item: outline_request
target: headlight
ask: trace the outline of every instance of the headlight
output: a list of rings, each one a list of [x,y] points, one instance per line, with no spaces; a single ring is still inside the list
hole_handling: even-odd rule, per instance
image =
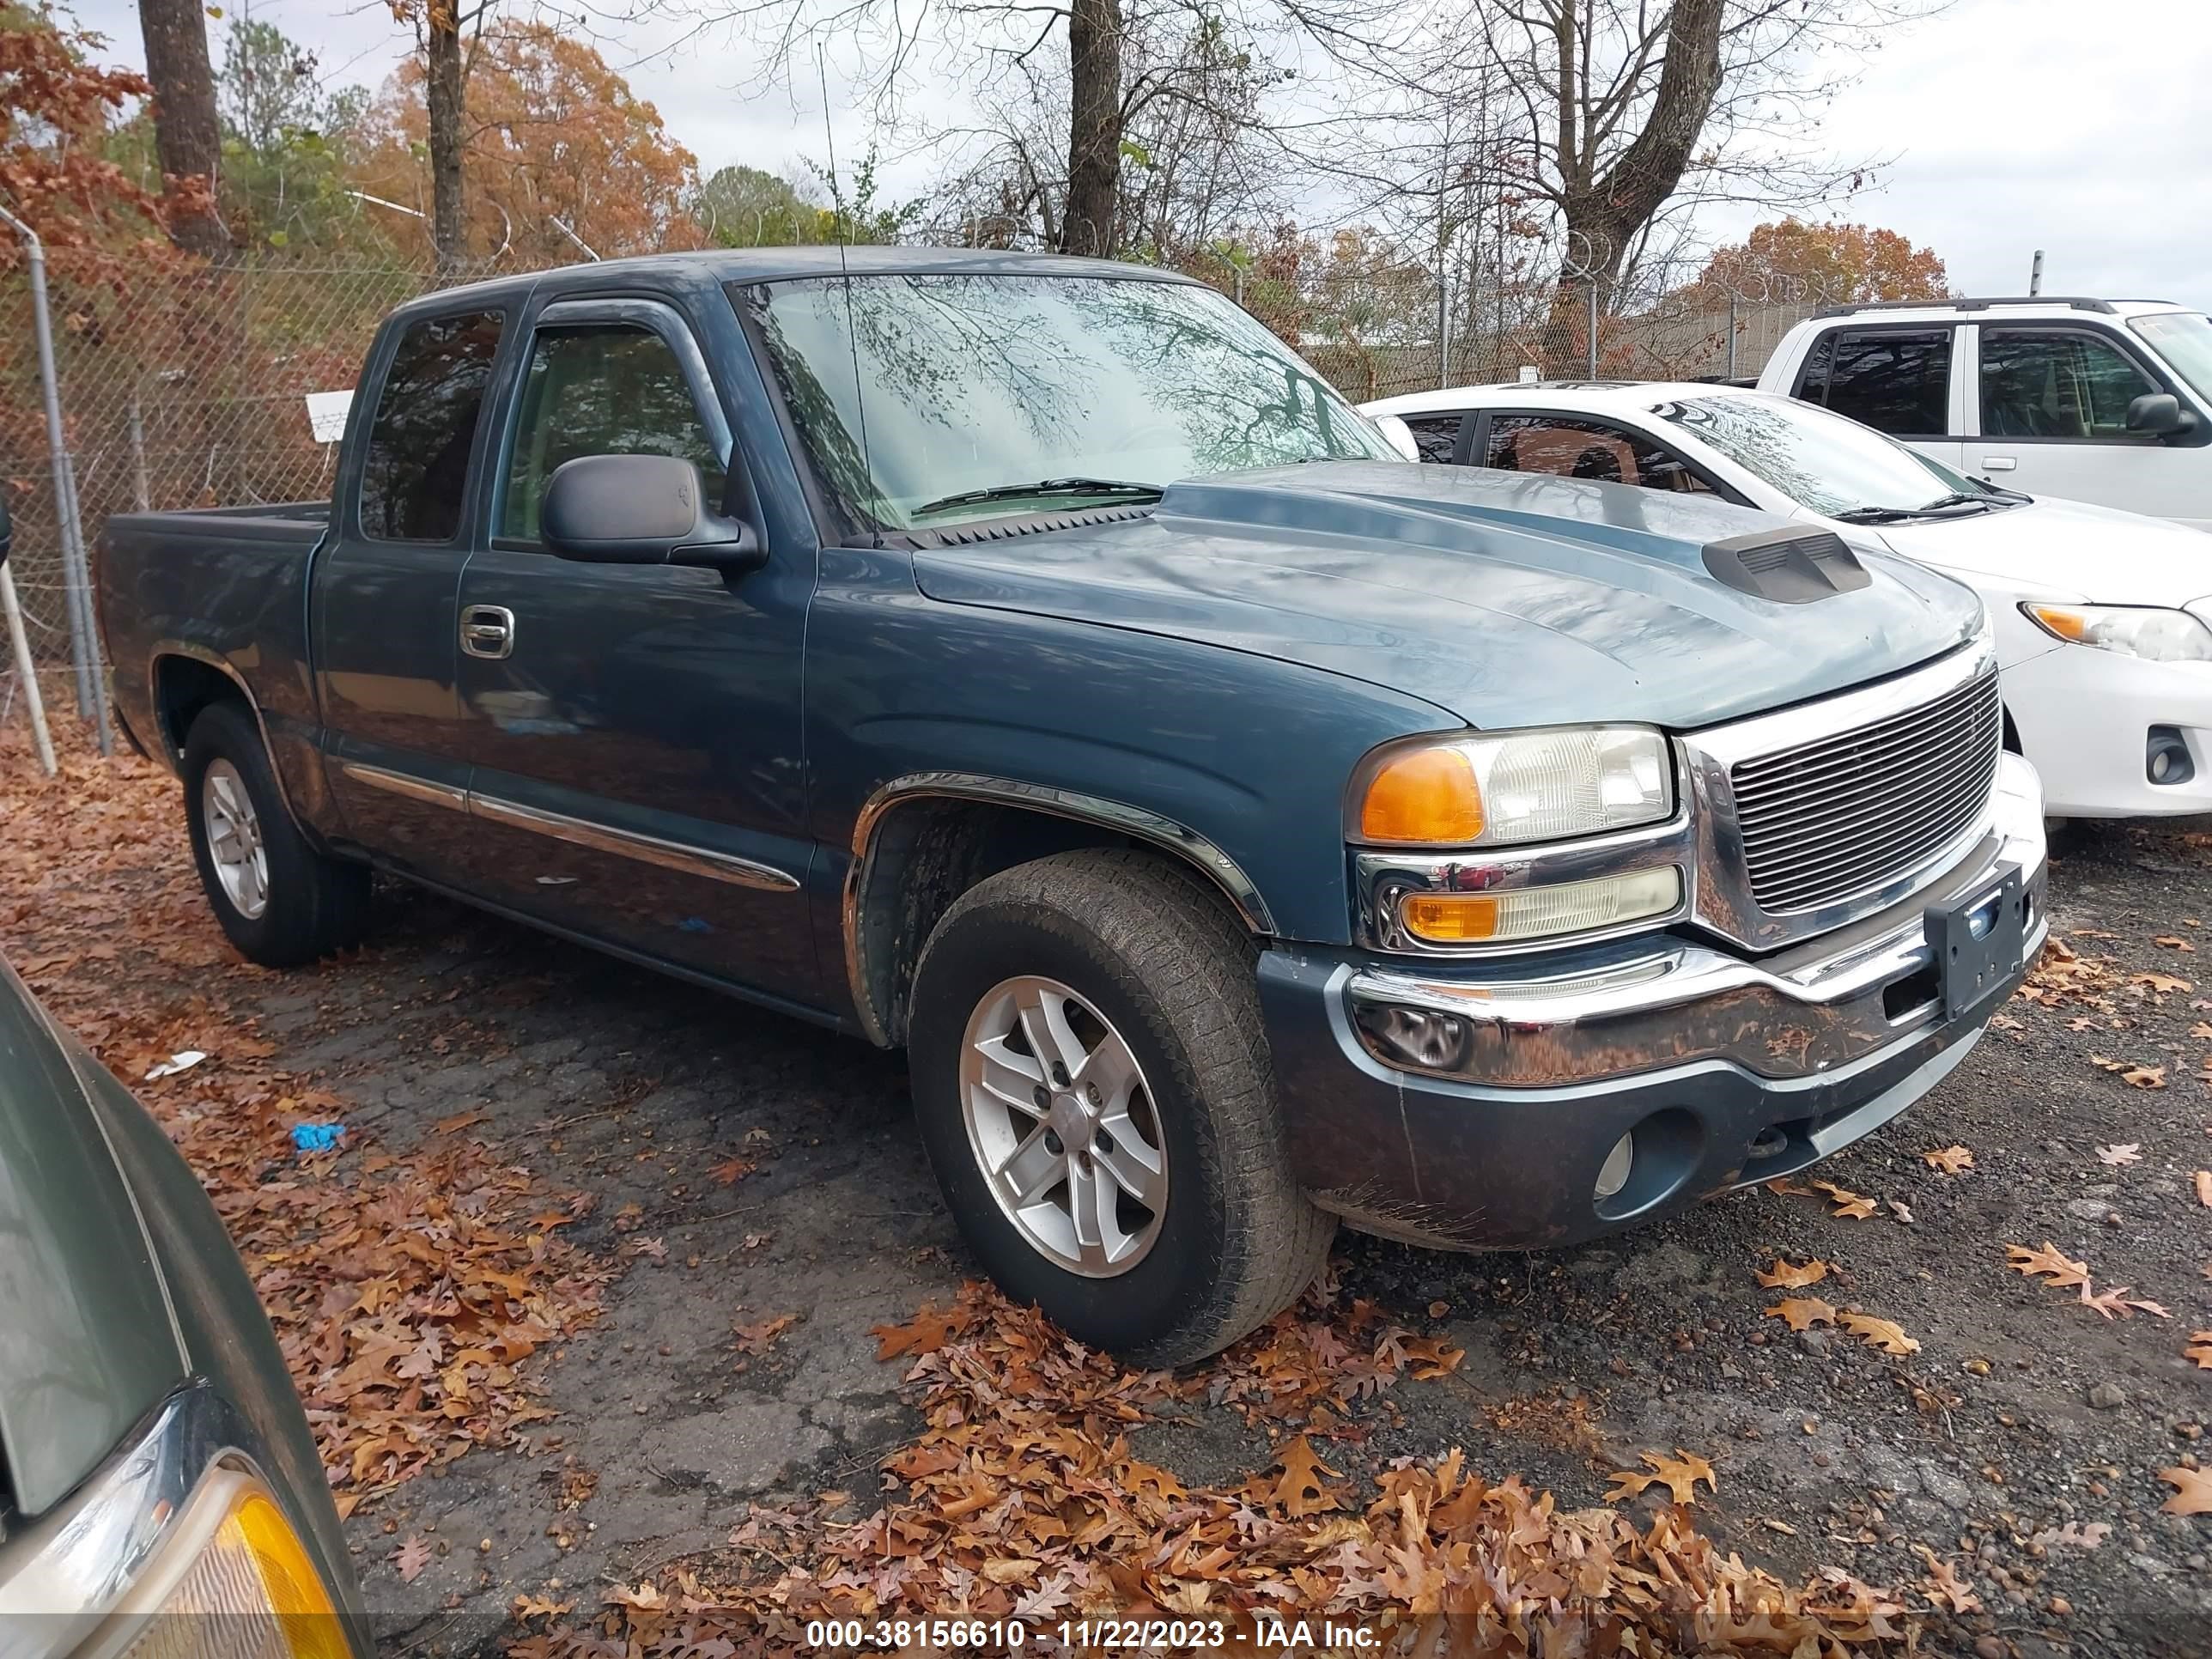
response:
[[[2212,631],[2195,617],[2179,610],[2149,607],[2077,606],[2024,602],[2021,610],[2039,627],[2060,640],[2155,661],[2212,661]]]
[[[118,1613],[147,1621],[125,1650],[131,1659],[232,1659],[248,1653],[258,1659],[349,1659],[349,1648],[336,1609],[304,1547],[276,1504],[258,1484],[243,1474],[224,1468],[211,1474],[194,1494],[162,1549],[132,1587]]]
[[[1664,820],[1672,811],[1672,766],[1667,738],[1651,727],[1622,726],[1559,727],[1505,734],[1425,740],[1383,750],[1364,768],[1350,829],[1354,840],[1374,845],[1438,847],[1511,845],[1586,836]]]

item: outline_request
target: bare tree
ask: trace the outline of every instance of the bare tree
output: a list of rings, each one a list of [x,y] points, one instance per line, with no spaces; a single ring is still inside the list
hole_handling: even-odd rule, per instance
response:
[[[1555,373],[1580,364],[1593,284],[1606,310],[1619,310],[1649,267],[1675,253],[1684,224],[1701,204],[1734,201],[1787,210],[1838,199],[1864,183],[1871,164],[1824,154],[1815,137],[1818,116],[1861,56],[1892,28],[1942,9],[1945,0],[1449,0],[1425,17],[1419,37],[1394,39],[1387,53],[1364,49],[1362,33],[1304,19],[1367,87],[1385,133],[1439,121],[1439,110],[1486,108],[1495,117],[1482,167],[1492,203],[1509,219],[1533,213],[1549,238],[1556,274],[1541,355]],[[1368,175],[1388,179],[1388,143],[1362,161]],[[1424,190],[1451,190],[1449,167],[1423,168]]]
[[[153,85],[156,155],[166,182],[171,238],[187,251],[213,258],[229,249],[230,238],[216,210],[214,196],[222,152],[202,0],[140,0],[142,31],[149,80]]]

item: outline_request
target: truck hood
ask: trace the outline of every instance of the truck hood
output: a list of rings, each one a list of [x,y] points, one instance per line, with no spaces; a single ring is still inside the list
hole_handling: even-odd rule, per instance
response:
[[[2076,501],[2039,496],[2030,504],[1951,520],[1914,521],[1875,527],[1881,543],[1898,553],[1942,569],[1985,590],[1996,590],[1992,603],[2004,603],[2007,596],[2077,600],[2091,604],[2179,607],[2212,593],[2212,544],[2202,532],[2163,520]]]
[[[187,1369],[161,1274],[132,1196],[73,1066],[98,1064],[52,1027],[14,972],[0,961],[0,1482],[22,1512],[36,1516],[67,1493],[185,1376]]]
[[[1741,507],[1632,487],[1474,469],[1387,463],[1328,463],[1224,475],[1172,486],[1150,516],[1009,538],[982,530],[967,544],[921,549],[913,561],[922,592],[936,599],[1147,631],[1292,661],[1417,696],[1476,727],[1633,720],[1682,730],[1764,712],[1904,670],[1960,644],[1981,626],[1981,604],[1967,588],[1905,561],[1868,555],[1871,584],[1810,604],[1777,604],[1721,584],[1701,562],[1706,543],[1786,523]]]

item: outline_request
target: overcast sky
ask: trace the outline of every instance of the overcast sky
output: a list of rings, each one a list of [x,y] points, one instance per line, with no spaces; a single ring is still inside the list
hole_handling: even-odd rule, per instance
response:
[[[2161,298],[2212,307],[2212,169],[2204,167],[2206,117],[2212,112],[2212,4],[2142,0],[1959,0],[1947,13],[1889,38],[1827,112],[1827,146],[1840,157],[1893,157],[1878,185],[1839,208],[1840,216],[1890,227],[1944,258],[1954,285],[1967,293],[2024,293],[2033,249],[2045,248],[2046,292]],[[609,61],[629,69],[633,86],[658,106],[672,133],[698,155],[703,171],[738,161],[777,171],[824,151],[821,95],[811,86],[799,95],[757,90],[743,45],[711,36],[653,58],[674,31],[638,31],[605,45]],[[315,48],[329,84],[380,82],[408,43],[380,0],[348,9],[342,0],[253,0],[250,11]],[[139,24],[130,0],[79,0],[81,21],[110,35],[115,58],[139,62]],[[867,125],[832,64],[830,97],[840,156],[848,164],[867,142]],[[888,170],[892,196],[916,193],[931,179],[930,160],[914,156]],[[1707,222],[1717,240],[1739,237],[1755,216]],[[210,22],[211,48],[220,61],[224,22]]]

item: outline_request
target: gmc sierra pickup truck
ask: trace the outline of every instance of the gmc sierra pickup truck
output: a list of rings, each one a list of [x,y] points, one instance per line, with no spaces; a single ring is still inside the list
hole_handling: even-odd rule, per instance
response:
[[[983,1266],[1082,1340],[1158,1364],[1212,1352],[1289,1302],[1321,1265],[1336,1222],[1453,1249],[1568,1244],[1813,1162],[1894,1116],[1960,1062],[2042,938],[2043,821],[2033,770],[2004,751],[1990,635],[1978,600],[1946,578],[1739,507],[1597,483],[1413,465],[1290,350],[1213,290],[1158,270],[995,252],[794,249],[666,256],[495,281],[406,305],[369,351],[327,505],[124,515],[108,526],[100,583],[117,708],[137,741],[175,765],[208,900],[237,948],[262,963],[302,963],[358,936],[374,869],[908,1053],[920,1135],[952,1212]]]

